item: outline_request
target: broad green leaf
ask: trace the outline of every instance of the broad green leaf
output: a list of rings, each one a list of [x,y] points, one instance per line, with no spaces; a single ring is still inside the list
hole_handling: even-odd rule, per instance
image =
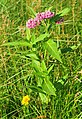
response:
[[[45,78],[47,79],[44,79],[42,86],[42,88],[48,95],[52,95],[56,96],[56,92],[55,94],[56,90],[54,86],[49,80],[49,78]]]
[[[26,56],[31,58],[32,59],[37,59],[38,61],[38,58],[36,54],[32,53],[28,54]]]
[[[47,72],[46,64],[45,63],[43,59],[41,63],[41,69],[42,67],[43,71]]]
[[[35,40],[32,44],[36,44],[38,42],[43,40],[47,37],[49,37],[49,34],[47,33],[43,34],[42,34],[36,39]]]
[[[38,58],[36,54],[32,53],[25,55],[33,59],[37,59],[38,61]]]
[[[62,63],[62,61],[60,57],[59,53],[57,49],[56,43],[51,39],[50,39],[44,44],[44,48],[50,53],[51,56],[52,54],[53,58],[55,58]]]
[[[17,55],[19,55],[19,56],[26,59],[27,58],[31,58],[31,60],[34,59],[38,60],[39,59],[36,54],[27,52],[28,51],[21,52],[23,51],[17,53],[21,53]]]
[[[38,60],[32,59],[32,67],[33,67],[35,71],[35,75],[36,75],[40,78],[44,78],[48,75],[47,71],[44,71],[44,70],[41,65],[41,64]]]
[[[41,99],[42,103],[44,103],[48,104],[49,100],[48,98],[50,97],[48,97],[44,94],[43,93],[39,93],[39,95]]]
[[[48,76],[47,68],[45,63],[43,59],[41,63],[42,74],[41,77],[43,74],[43,78],[44,77]]]
[[[40,87],[35,86],[31,85],[27,86],[34,91],[40,93],[46,94],[44,90]]]
[[[30,30],[31,29],[27,28],[26,29],[27,40],[30,40],[31,36],[30,34]]]
[[[61,12],[57,13],[61,15],[59,16],[63,16],[67,14],[70,10],[70,8],[67,8],[63,9]]]
[[[30,43],[29,43],[25,41],[14,41],[16,42],[11,42],[5,43],[1,46],[26,46],[30,47],[31,46]]]
[[[48,76],[46,72],[43,72],[41,68],[40,67],[41,70],[40,71],[35,69],[36,72],[34,72],[36,76],[43,79]]]
[[[32,60],[32,65],[37,72],[42,72],[42,70],[40,66],[40,62],[36,60]]]
[[[41,87],[42,86],[43,78],[38,77],[37,80],[37,85]]]

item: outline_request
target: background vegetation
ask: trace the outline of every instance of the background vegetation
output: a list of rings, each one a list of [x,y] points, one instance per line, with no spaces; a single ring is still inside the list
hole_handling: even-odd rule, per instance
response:
[[[26,0],[0,0],[0,18],[1,16],[0,23],[0,103],[1,101],[0,108],[1,110],[0,115],[1,119],[36,119],[40,118],[53,119],[82,119],[81,105],[82,93],[81,89],[82,71],[82,44],[81,46],[82,40],[82,1],[80,0]],[[22,41],[20,42],[26,41],[26,29],[25,31],[26,22],[29,18],[33,17],[30,8],[33,8],[34,11],[38,13],[49,9],[50,8],[57,13],[59,12],[66,7],[70,7],[70,11],[69,14],[64,16],[64,23],[60,25],[55,25],[55,22],[53,25],[53,30],[52,28],[50,32],[52,35],[52,37],[57,44],[57,47],[60,49],[61,53],[61,58],[63,62],[63,64],[56,60],[56,59],[52,61],[52,58],[46,57],[45,62],[48,70],[50,66],[54,66],[50,72],[50,79],[56,89],[56,96],[48,96],[45,101],[41,99],[39,93],[34,90],[31,90],[28,86],[32,85],[36,86],[37,82],[37,77],[33,71],[32,67],[30,66],[31,62],[32,61],[28,62],[28,57],[26,57],[26,54],[28,50],[27,46],[1,46],[5,43],[17,41]],[[28,106],[23,106],[22,107],[21,102],[23,95],[29,95],[31,99]],[[38,35],[43,32],[38,28],[36,28],[36,35]],[[39,51],[39,57],[42,58],[43,56]],[[38,44],[37,49],[41,48]],[[46,52],[45,51],[41,49],[42,53]]]

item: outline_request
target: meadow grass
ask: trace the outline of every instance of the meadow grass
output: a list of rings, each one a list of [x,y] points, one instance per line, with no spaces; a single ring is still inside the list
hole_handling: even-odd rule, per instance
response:
[[[1,16],[0,25],[0,103],[0,118],[3,119],[36,119],[40,118],[51,119],[81,119],[82,117],[81,107],[82,101],[81,103],[82,95],[81,87],[82,73],[82,44],[81,46],[82,40],[82,20],[81,22],[82,14],[82,2],[81,0],[75,1],[77,0],[47,0],[43,1],[45,0],[0,0],[0,18]],[[57,13],[59,12],[66,7],[70,7],[70,11],[67,16],[66,14],[64,17],[64,21],[65,22],[60,25],[53,26],[53,27],[50,32],[52,35],[52,37],[57,44],[58,47],[61,51],[61,57],[64,65],[56,60],[54,61],[53,62],[51,57],[49,60],[49,56],[45,57],[45,60],[47,68],[48,68],[54,64],[54,65],[51,72],[50,70],[50,79],[56,89],[56,96],[52,96],[47,95],[47,100],[43,101],[41,99],[39,93],[34,90],[32,90],[27,86],[30,85],[35,85],[36,87],[37,82],[37,78],[38,78],[33,71],[31,66],[30,65],[31,63],[26,56],[28,48],[25,46],[2,46],[4,43],[18,41],[26,41],[26,30],[25,32],[26,21],[33,16],[31,11],[30,8],[33,8],[36,13],[44,11],[47,9],[51,8]],[[30,97],[30,101],[28,106],[23,106],[21,103],[22,99],[24,95],[29,95]],[[45,51],[41,49],[40,50],[41,46],[38,45],[38,49],[44,53]],[[34,31],[36,31],[36,35],[38,35],[40,31],[39,32],[38,28]],[[42,57],[42,54],[39,54],[40,57]]]

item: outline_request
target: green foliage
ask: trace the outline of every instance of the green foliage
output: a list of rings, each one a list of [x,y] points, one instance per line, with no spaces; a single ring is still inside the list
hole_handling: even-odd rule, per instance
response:
[[[49,81],[49,77],[46,77],[43,82],[42,85],[43,90],[49,95],[53,95],[56,96],[55,91],[56,93],[56,90],[53,84]]]
[[[40,62],[36,60],[33,60],[32,63],[34,68],[36,72],[35,74],[37,75],[37,79],[39,76],[40,79],[39,80],[43,80],[41,84],[40,82],[40,85],[44,92],[49,95],[55,95],[56,97],[55,91],[56,93],[56,90],[53,84],[50,82],[47,70],[46,66],[43,60],[41,64],[40,63]],[[43,79],[41,79],[41,78],[42,78]]]
[[[64,9],[58,13],[61,17],[62,16],[66,15],[70,12],[70,8],[66,8]]]
[[[30,48],[30,44],[28,42],[24,41],[16,41],[14,42],[9,42],[2,45],[3,46],[29,46]]]
[[[27,40],[30,40],[31,36],[29,27],[28,29],[27,27],[26,30]]]
[[[38,58],[36,54],[32,53],[28,53],[27,55],[26,53],[26,56],[32,58],[30,59],[34,59],[38,60]]]
[[[43,34],[40,35],[40,36],[35,39],[34,40],[32,43],[32,44],[36,44],[37,42],[42,41],[47,37],[49,37],[49,34],[47,33]]]
[[[58,61],[62,62],[61,57],[60,59],[60,54],[59,53],[55,42],[51,39],[49,39],[44,45],[45,49],[51,54],[49,55],[52,55],[54,59],[55,57]]]
[[[31,86],[27,86],[35,92],[46,94],[44,90],[40,87],[38,87],[31,85],[33,86],[29,85]]]

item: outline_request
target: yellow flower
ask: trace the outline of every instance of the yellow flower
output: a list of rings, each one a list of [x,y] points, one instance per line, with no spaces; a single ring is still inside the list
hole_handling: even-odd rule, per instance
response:
[[[22,102],[21,100],[22,105],[28,105],[29,101],[30,101],[30,97],[27,95],[25,96],[23,96]]]

